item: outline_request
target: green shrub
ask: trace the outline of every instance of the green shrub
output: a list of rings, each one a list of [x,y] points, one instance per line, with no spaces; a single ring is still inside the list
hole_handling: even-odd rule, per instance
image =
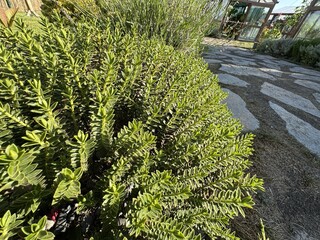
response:
[[[256,49],[259,52],[267,53],[276,56],[285,56],[283,57],[289,56],[291,50],[294,43],[295,42],[291,39],[284,39],[274,40],[268,39],[259,44]]]
[[[124,32],[127,33],[137,30],[142,35],[146,34],[149,38],[154,37],[164,40],[166,44],[174,46],[177,49],[181,49],[190,52],[198,52],[200,49],[200,45],[205,35],[213,31],[213,26],[217,25],[214,19],[220,8],[220,4],[218,0],[211,1],[209,0],[110,0],[97,0],[97,5],[99,6],[102,13],[98,18],[103,19],[110,18],[114,26],[121,27]],[[92,10],[87,8],[86,11]]]
[[[310,66],[316,67],[320,67],[320,39],[306,40],[282,39],[280,40],[266,40],[261,43],[257,46],[257,51],[270,54],[274,56],[282,56],[295,61],[303,63]]]
[[[251,194],[262,187],[262,181],[245,172],[252,163],[247,159],[252,152],[252,134],[241,135],[241,125],[221,102],[226,96],[219,87],[216,76],[212,75],[203,61],[186,55],[156,41],[122,34],[106,25],[102,27],[91,21],[78,22],[74,27],[65,26],[58,20],[54,25],[43,20],[43,35],[37,35],[24,26],[22,22],[16,24],[20,31],[2,29],[0,36],[0,236],[3,240],[13,236],[29,239],[53,239],[53,233],[61,239],[72,239],[92,236],[96,239],[204,239],[221,237],[227,239],[235,239],[235,234],[229,228],[230,220],[254,205]]]
[[[300,56],[301,62],[311,66],[320,67],[320,44],[316,45],[302,46],[300,48]]]
[[[276,26],[272,28],[264,28],[261,35],[260,39],[280,39],[281,37],[281,30]]]
[[[300,39],[295,41],[291,49],[291,52],[289,53],[294,60],[303,62],[304,63],[308,64],[313,65],[317,62],[320,62],[320,57],[317,53],[317,46],[320,45],[320,39],[304,40]]]

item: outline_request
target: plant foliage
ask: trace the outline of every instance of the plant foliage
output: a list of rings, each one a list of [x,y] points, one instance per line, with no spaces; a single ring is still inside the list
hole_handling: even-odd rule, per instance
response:
[[[137,32],[141,35],[146,35],[150,38],[155,37],[162,40],[168,45],[174,46],[175,48],[190,52],[199,52],[202,41],[205,35],[212,31],[217,25],[215,18],[219,13],[221,4],[219,0],[111,0],[96,0],[99,11],[89,5],[81,8],[84,13],[94,15],[100,19],[107,21],[111,21],[112,25],[122,29],[123,33]]]
[[[232,118],[226,106],[220,103],[226,96],[218,86],[217,78],[211,74],[201,59],[194,58],[149,38],[125,35],[119,30],[111,28],[109,24],[86,20],[72,26],[66,25],[57,17],[53,25],[44,18],[42,35],[36,34],[21,22],[17,22],[18,31],[3,29],[0,33],[0,237],[6,239],[18,235],[27,239],[52,239],[61,233],[63,239],[72,230],[83,236],[99,239],[237,239],[229,227],[230,220],[240,214],[244,216],[244,209],[253,207],[252,193],[262,188],[262,181],[246,172],[251,163],[247,158],[252,152],[252,134],[242,135],[240,122]]]
[[[92,13],[98,13],[99,10],[95,2],[95,0],[42,0],[41,11],[43,15],[47,17],[50,21],[54,21],[55,17],[53,16],[57,13],[61,13],[64,17],[67,17],[69,21],[73,22],[73,19],[76,19],[82,14],[80,9],[86,9],[86,8],[90,9],[91,14]]]
[[[268,28],[264,28],[261,35],[260,40],[273,39],[280,39],[282,35],[281,32],[283,28],[283,24],[281,21],[277,21],[272,27]]]
[[[276,56],[282,56],[288,58],[297,62],[303,63],[310,66],[320,68],[320,39],[305,40],[299,39],[300,40],[286,39],[282,39],[280,40],[268,40],[264,41],[257,46],[257,51],[270,54]]]

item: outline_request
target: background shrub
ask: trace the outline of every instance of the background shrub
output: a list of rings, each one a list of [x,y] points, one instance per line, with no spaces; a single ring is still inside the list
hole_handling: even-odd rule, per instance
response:
[[[120,27],[126,34],[136,30],[142,35],[147,35],[149,38],[154,37],[164,40],[166,44],[173,46],[177,49],[181,49],[188,52],[198,52],[204,36],[208,33],[212,32],[217,23],[214,19],[220,8],[220,1],[216,0],[213,1],[209,0],[110,0],[97,0],[97,4],[101,10],[97,18],[104,19],[110,18],[112,25]],[[91,12],[91,8],[83,8],[85,12]]]
[[[270,54],[276,56],[282,56],[289,59],[306,64],[307,65],[315,67],[320,67],[320,49],[319,51],[320,43],[320,39],[306,40],[282,39],[280,40],[266,40],[261,43],[257,46],[257,51]]]
[[[108,25],[100,26],[97,22],[86,20],[73,26],[66,26],[58,19],[54,25],[43,19],[42,35],[35,34],[21,23],[17,23],[18,31],[3,29],[0,34],[0,234],[1,238],[53,239],[54,235],[62,239],[73,239],[93,236],[97,239],[213,239],[219,237],[233,240],[235,235],[229,228],[229,220],[240,214],[244,215],[244,208],[253,206],[251,194],[262,187],[262,181],[245,172],[252,163],[247,159],[252,152],[252,134],[241,135],[241,125],[221,102],[226,96],[219,87],[217,81],[200,58],[193,58],[160,43],[156,40],[122,34]]]
[[[73,19],[77,19],[78,18],[82,15],[82,11],[79,9],[84,9],[89,8],[91,13],[98,13],[99,10],[96,4],[95,0],[42,0],[41,10],[42,14],[52,22],[55,18],[54,17],[56,13],[62,13],[63,16],[66,17],[73,22]]]
[[[301,62],[311,66],[320,67],[320,44],[317,45],[301,46],[300,45],[299,57]]]
[[[259,52],[267,53],[276,56],[283,56],[285,57],[290,55],[290,52],[294,43],[294,40],[290,39],[285,39],[273,40],[269,39],[264,41],[257,46],[256,50]]]
[[[293,45],[289,54],[294,60],[299,61],[312,66],[316,66],[316,64],[320,62],[320,56],[319,52],[318,47],[320,44],[320,39],[313,39],[311,40],[296,40]]]
[[[269,27],[264,28],[261,35],[260,40],[261,42],[261,40],[280,39],[282,34],[281,33],[281,25],[278,23],[276,23],[273,27],[267,28]]]

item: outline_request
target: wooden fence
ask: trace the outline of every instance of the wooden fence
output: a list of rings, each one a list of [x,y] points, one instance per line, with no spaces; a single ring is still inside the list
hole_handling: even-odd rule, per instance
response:
[[[18,11],[26,12],[29,10],[31,10],[28,4],[28,2],[31,4],[34,11],[37,12],[41,11],[41,7],[40,9],[42,3],[41,0],[0,0],[0,8],[9,9],[7,8],[13,7],[17,7],[19,8]]]

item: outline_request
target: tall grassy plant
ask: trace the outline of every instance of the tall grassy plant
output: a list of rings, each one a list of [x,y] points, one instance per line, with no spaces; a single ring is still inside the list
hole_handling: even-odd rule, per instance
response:
[[[154,37],[164,40],[166,44],[171,45],[177,49],[181,49],[190,52],[199,51],[201,42],[206,33],[211,30],[215,23],[214,19],[220,9],[220,4],[218,0],[211,1],[209,0],[97,0],[97,4],[100,8],[100,18],[105,19],[110,18],[113,25],[120,26],[125,33],[129,33],[137,28],[140,34],[146,34],[149,38]]]
[[[80,13],[85,9],[90,9],[90,13],[92,14],[96,14],[99,10],[97,6],[96,5],[95,0],[42,0],[41,11],[43,15],[47,17],[50,21],[54,21],[55,17],[54,18],[55,13],[62,13],[67,19],[73,23],[74,19],[75,19],[79,18],[82,14]]]

